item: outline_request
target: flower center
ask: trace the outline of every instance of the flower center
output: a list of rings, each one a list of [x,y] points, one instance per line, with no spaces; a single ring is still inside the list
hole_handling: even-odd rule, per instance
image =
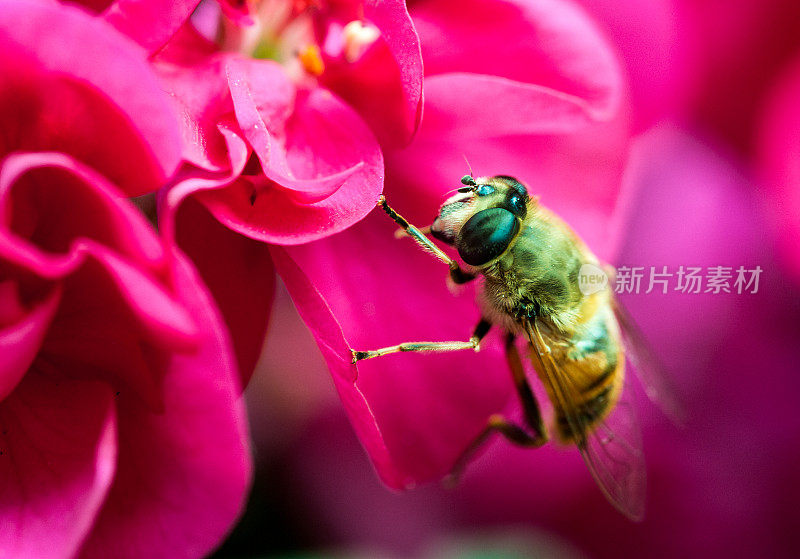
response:
[[[242,18],[235,20],[224,17],[218,31],[218,42],[223,50],[239,52],[260,59],[271,59],[283,65],[291,78],[297,82],[314,81],[325,72],[327,60],[340,60],[349,64],[356,63],[381,35],[374,25],[355,19],[338,17],[334,19],[325,0],[253,0],[248,4],[251,24],[243,24]]]

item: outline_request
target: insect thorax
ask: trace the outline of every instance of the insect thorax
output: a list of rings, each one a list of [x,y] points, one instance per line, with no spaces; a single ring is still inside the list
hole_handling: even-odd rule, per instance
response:
[[[578,276],[581,265],[593,257],[578,244],[573,236],[564,233],[559,224],[539,219],[526,222],[516,240],[500,258],[481,270],[485,278],[481,296],[482,306],[498,324],[517,330],[511,325],[523,316],[534,313],[560,330],[568,332],[573,330],[584,297],[578,286]]]

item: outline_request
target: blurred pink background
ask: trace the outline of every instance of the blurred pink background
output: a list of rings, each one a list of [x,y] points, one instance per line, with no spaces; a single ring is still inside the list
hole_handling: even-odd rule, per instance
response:
[[[469,468],[461,485],[447,490],[434,483],[403,493],[392,492],[380,483],[343,412],[320,354],[282,287],[278,291],[272,323],[260,367],[246,393],[257,456],[257,476],[248,512],[219,556],[308,552],[328,556],[401,557],[669,557],[792,556],[798,542],[795,527],[800,517],[797,511],[800,421],[795,412],[800,356],[798,287],[787,279],[776,259],[765,200],[726,148],[717,148],[670,124],[647,132],[639,146],[642,157],[633,180],[642,181],[619,263],[640,266],[760,266],[764,269],[758,294],[630,294],[624,299],[675,378],[690,415],[686,426],[676,428],[646,397],[638,397],[649,476],[647,515],[642,524],[630,523],[605,503],[575,450],[547,447],[530,452],[496,439]]]
[[[623,298],[673,376],[690,415],[685,427],[675,427],[645,398],[637,394],[648,468],[647,518],[640,524],[629,523],[603,500],[574,449],[521,450],[495,439],[469,468],[460,486],[449,490],[432,483],[399,494],[382,486],[345,416],[324,361],[281,284],[258,370],[246,391],[257,469],[248,511],[216,556],[459,557],[793,557],[800,545],[800,479],[800,415],[796,412],[800,381],[800,276],[797,272],[798,247],[800,120],[796,115],[797,63],[800,52],[800,4],[787,0],[748,1],[664,0],[649,2],[583,0],[584,6],[616,46],[626,66],[634,110],[632,125],[637,134],[625,173],[626,212],[623,217],[616,266],[701,266],[762,267],[758,294],[638,293]],[[417,249],[386,236],[386,257]],[[448,313],[448,299],[420,313]],[[420,281],[443,282],[445,274]]]

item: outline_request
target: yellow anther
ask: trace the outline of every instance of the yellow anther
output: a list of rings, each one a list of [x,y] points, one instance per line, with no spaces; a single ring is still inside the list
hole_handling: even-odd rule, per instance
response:
[[[319,47],[314,44],[308,44],[298,54],[299,59],[304,69],[310,74],[316,76],[320,76],[324,71],[324,66]]]

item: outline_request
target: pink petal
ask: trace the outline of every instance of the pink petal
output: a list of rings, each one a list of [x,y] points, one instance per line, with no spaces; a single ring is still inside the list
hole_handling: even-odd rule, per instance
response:
[[[176,289],[191,314],[199,319],[202,339],[199,352],[189,354],[174,354],[164,380],[164,412],[156,414],[135,398],[122,394],[118,398],[119,434],[119,466],[112,488],[82,553],[83,557],[153,558],[198,557],[208,554],[221,540],[239,514],[248,488],[251,468],[245,417],[230,340],[218,314],[197,275],[183,257],[176,255],[174,272]]]
[[[0,255],[6,261],[38,277],[30,289],[47,279],[65,283],[69,295],[61,303],[56,320],[43,344],[64,362],[83,363],[86,375],[96,371],[110,372],[136,390],[151,406],[161,407],[159,355],[166,351],[186,351],[194,348],[197,342],[197,325],[168,287],[167,259],[150,226],[129,202],[119,197],[103,179],[73,160],[60,154],[40,153],[8,156],[0,173],[0,212],[13,217],[9,230],[0,233]],[[64,207],[74,207],[81,211],[63,212]]]
[[[634,128],[638,131],[643,130],[665,115],[672,113],[680,102],[685,89],[685,70],[678,57],[680,31],[677,12],[678,8],[676,0],[653,0],[646,2],[619,0],[578,0],[607,32],[624,62],[631,89],[631,102],[634,107]]]
[[[785,72],[768,101],[761,124],[758,149],[762,185],[771,202],[768,207],[777,227],[779,248],[784,261],[795,279],[800,280],[800,190],[800,168],[797,161],[800,156],[800,110],[797,106],[797,99],[800,92],[800,59],[796,59]]]
[[[182,154],[184,159],[201,168],[213,171],[227,170],[230,166],[230,157],[225,139],[220,133],[218,127],[223,116],[232,110],[228,87],[225,78],[225,58],[217,57],[209,57],[193,65],[187,65],[177,62],[156,60],[155,67],[165,87],[172,95],[180,116],[180,127],[182,138]],[[169,52],[164,53],[174,57],[186,50],[193,53],[196,49],[194,44],[173,47],[178,53]],[[194,32],[189,30],[193,37],[200,37]]]
[[[14,233],[42,251],[58,254],[68,252],[72,243],[79,239],[89,239],[114,247],[115,251],[137,261],[146,267],[158,267],[164,259],[163,248],[153,235],[151,227],[144,220],[136,208],[122,198],[121,193],[102,176],[71,157],[63,154],[43,152],[39,153],[16,153],[5,158],[0,169],[0,205],[6,206],[10,221],[6,226]],[[75,206],[82,211],[64,212],[62,208]],[[46,270],[40,269],[39,274],[50,275]]]
[[[219,5],[225,15],[240,26],[252,25],[253,21],[250,15],[250,4],[248,0],[219,0]]]
[[[28,2],[4,0],[0,12],[0,112],[11,142],[6,149],[48,151],[62,151],[98,170],[131,196],[155,190],[178,163],[180,148],[175,114],[168,97],[150,69],[139,48],[122,37],[108,25],[78,9],[56,3]]]
[[[713,266],[731,266],[734,281],[739,265],[752,270],[759,264],[765,270],[760,278],[761,290],[775,276],[770,273],[765,255],[771,243],[769,231],[756,210],[758,203],[748,179],[724,152],[694,138],[681,129],[662,125],[637,140],[631,157],[630,178],[640,185],[626,229],[626,238],[616,265],[655,266],[659,272],[664,265],[674,274],[680,266],[700,266],[704,271]],[[629,296],[625,301],[645,332],[655,341],[666,364],[679,363],[682,367],[673,372],[685,387],[684,394],[688,399],[715,368],[699,371],[690,356],[712,353],[724,346],[722,337],[736,330],[730,330],[747,306],[758,302],[758,297],[747,293],[715,294],[711,293],[687,294],[674,290],[678,278],[672,277],[672,289],[663,295],[659,285],[649,295]],[[692,313],[703,319],[681,324],[682,318]]]
[[[793,0],[766,0],[759,2],[731,2],[722,9],[717,2],[706,0],[676,0],[678,7],[678,27],[681,37],[680,63],[686,70],[687,78],[688,116],[743,151],[750,151],[755,148],[753,140],[765,97],[781,72],[796,54],[800,45],[800,35],[796,32],[800,14],[800,3]]]
[[[400,488],[441,477],[450,471],[463,451],[484,427],[490,414],[502,411],[514,391],[494,334],[490,336],[479,354],[470,351],[441,355],[398,354],[360,363],[356,372],[349,362],[348,346],[355,349],[372,349],[409,341],[467,340],[480,317],[471,288],[454,298],[445,285],[446,267],[408,242],[393,239],[393,223],[377,211],[362,222],[335,237],[285,250],[311,286],[303,288],[296,271],[289,272],[276,256],[277,267],[302,316],[317,337],[351,419],[384,482],[393,487]],[[424,213],[414,209],[425,207],[425,203],[409,191],[400,192],[392,199],[396,207],[418,223],[426,224]],[[342,329],[331,342],[325,333],[338,323]],[[368,434],[377,431],[383,437],[380,445]]]
[[[402,191],[412,191],[416,197],[412,205],[426,207],[423,219],[430,223],[446,194],[458,186],[457,179],[471,170],[476,176],[503,174],[514,176],[526,184],[530,194],[539,196],[541,203],[555,211],[573,227],[599,257],[608,260],[612,255],[613,241],[619,234],[610,224],[618,202],[623,169],[626,162],[629,138],[623,116],[610,122],[570,126],[573,114],[560,121],[558,112],[542,111],[541,131],[537,132],[536,114],[532,114],[528,124],[530,134],[495,137],[493,124],[485,119],[480,106],[472,106],[464,100],[461,104],[465,109],[457,121],[451,111],[454,100],[450,93],[438,94],[447,88],[434,87],[427,90],[425,119],[414,143],[407,148],[387,155],[387,196],[390,202]],[[519,107],[509,106],[500,98],[493,103],[498,121],[511,127]],[[527,87],[505,82],[518,96],[539,95],[535,90],[528,92]],[[481,136],[482,129],[484,138],[461,142],[460,137]],[[559,98],[553,97],[555,107],[563,106]],[[446,83],[447,76],[431,78]],[[478,84],[486,78],[476,77]]]
[[[286,134],[285,123],[292,113],[295,101],[295,88],[281,66],[270,61],[258,62],[233,59],[227,63],[228,80],[238,123],[260,161],[264,175],[279,186],[285,187],[285,193],[300,203],[312,203],[322,201],[338,190],[344,181],[358,169],[359,164],[328,176],[310,179],[297,179],[289,165],[288,158],[282,140]]]
[[[339,95],[363,117],[384,145],[395,147],[407,144],[414,134],[422,116],[422,59],[418,37],[404,2],[392,1],[368,1],[363,3],[363,20],[376,26],[381,35],[360,59],[351,63],[345,60],[326,58],[326,69],[321,78],[323,84]]]
[[[291,295],[302,317],[311,330],[329,366],[335,385],[347,412],[360,439],[370,456],[381,478],[391,487],[402,487],[409,483],[407,475],[399,469],[390,456],[378,424],[364,395],[355,384],[357,377],[356,368],[350,363],[351,355],[348,345],[343,336],[340,325],[331,313],[326,301],[304,273],[284,249],[273,247],[271,251],[277,268]]]
[[[15,323],[0,324],[0,355],[3,355],[3,360],[0,364],[0,401],[4,400],[14,389],[24,376],[37,354],[44,339],[60,298],[59,290],[54,290],[47,298],[36,305],[30,312]],[[0,298],[17,298],[17,293],[11,293],[4,289],[0,291]],[[1,304],[7,304],[5,300]]]
[[[163,2],[159,0],[116,0],[102,13],[102,18],[137,42],[149,52],[153,52],[166,43],[189,17],[201,0],[183,0],[168,2]]]
[[[63,558],[73,556],[91,528],[95,517],[105,498],[114,474],[116,454],[115,428],[116,423],[112,397],[109,387],[101,383],[48,378],[43,374],[32,372],[0,406],[0,423],[2,427],[0,438],[0,529],[0,548],[11,557]]]
[[[201,274],[224,318],[224,322],[231,334],[241,375],[241,385],[246,387],[262,349],[275,291],[275,273],[267,245],[240,235],[221,225],[197,202],[189,200],[181,205],[177,219],[181,222],[176,227],[179,247],[188,255]]]
[[[146,336],[177,349],[192,349],[196,342],[197,326],[192,318],[172,293],[167,291],[146,273],[120,258],[112,251],[102,246],[87,242],[83,246],[77,245],[78,251],[82,248],[101,264],[108,277],[134,316],[141,324]]]
[[[8,257],[34,268],[42,276],[54,279],[74,273],[88,257],[100,264],[120,295],[125,299],[144,330],[153,338],[186,347],[193,345],[196,328],[192,320],[183,309],[156,281],[163,255],[150,227],[128,202],[120,198],[106,181],[74,160],[59,154],[17,154],[7,157],[0,172],[0,203],[8,206],[13,220],[9,225],[11,234],[5,240],[9,247]],[[78,207],[82,211],[64,212],[63,207]]]
[[[512,2],[449,1],[429,0],[415,4],[411,10],[413,19],[420,36],[426,77],[444,73],[461,72],[494,75],[512,80],[539,85],[572,96],[584,99],[596,118],[604,118],[617,112],[624,90],[619,65],[610,46],[592,21],[577,6],[563,0],[516,1]]]
[[[426,93],[435,109],[426,115],[425,126],[435,132],[442,141],[461,139],[467,142],[476,142],[488,137],[496,137],[525,134],[568,133],[590,124],[594,115],[592,106],[583,99],[537,85],[520,82],[497,76],[462,73],[448,73],[429,77],[426,81]],[[489,106],[493,107],[490,112],[485,109]]]
[[[231,89],[236,101],[239,123],[261,160],[264,173],[271,181],[256,177],[251,180],[242,179],[222,189],[204,192],[198,197],[221,223],[243,235],[266,242],[281,244],[293,244],[307,242],[341,231],[362,218],[371,210],[383,185],[383,160],[379,146],[367,127],[353,111],[325,90],[317,89],[300,93],[294,102],[293,113],[283,122],[274,119],[269,123],[252,109],[263,107],[268,115],[276,116],[283,113],[282,104],[269,104],[268,90],[260,89],[256,94],[248,88],[244,77],[232,81]],[[248,68],[253,69],[256,63],[249,63]],[[280,101],[286,101],[282,92]]]
[[[287,122],[293,116],[298,119],[305,115],[301,111],[308,106],[305,93],[300,93],[300,98],[295,101],[295,90],[281,66],[270,61],[258,62],[233,59],[227,63],[228,79],[238,122],[250,144],[259,158],[264,175],[281,187],[285,187],[286,194],[299,203],[315,203],[326,199],[338,190],[364,163],[360,161],[336,171],[326,168],[325,164],[308,157],[308,151],[303,136],[306,129],[310,130],[317,126],[321,129],[330,128],[330,124],[311,120],[319,117],[311,111],[306,117],[307,123],[300,123],[299,140],[291,138],[292,130]],[[302,152],[295,156],[290,152],[292,140],[301,144]],[[323,107],[315,110],[332,112],[335,107]],[[323,157],[330,154],[318,151],[314,154]],[[330,114],[330,122],[336,116]]]
[[[234,232],[220,224],[193,200],[187,200],[191,195],[222,188],[229,189],[236,187],[236,183],[230,184],[232,176],[224,175],[209,179],[204,172],[191,171],[181,174],[173,187],[162,192],[158,199],[159,226],[166,243],[174,247],[175,243],[189,254],[218,302],[227,326],[232,331],[243,387],[248,382],[261,351],[265,332],[271,309],[275,276],[266,245]],[[239,135],[221,125],[220,130],[228,142],[233,168],[230,175],[235,176],[242,172],[245,162],[243,156],[248,153]]]

